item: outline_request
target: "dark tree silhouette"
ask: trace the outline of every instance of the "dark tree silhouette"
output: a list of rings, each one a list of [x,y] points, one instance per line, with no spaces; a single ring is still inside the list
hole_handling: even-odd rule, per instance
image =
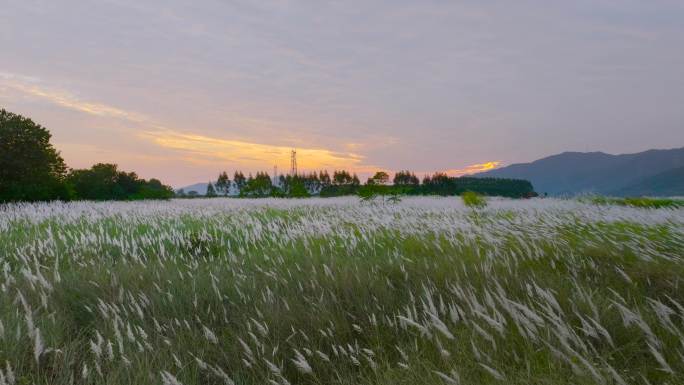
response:
[[[264,172],[257,172],[256,177],[254,177],[250,174],[248,178],[245,186],[240,191],[240,196],[255,197],[263,197],[270,196],[273,190],[272,181],[268,173]]]
[[[324,170],[319,172],[319,178],[321,185],[322,188],[325,188],[331,185],[331,179],[327,171],[328,170]]]
[[[350,185],[353,183],[353,179],[350,173],[344,170],[337,171],[336,169],[333,174],[332,184],[335,185]]]
[[[221,173],[220,173],[216,183],[215,186],[217,192],[225,196],[227,196],[230,190],[230,181],[226,172],[225,171]]]
[[[210,181],[207,186],[207,188],[205,196],[208,197],[216,197],[217,195],[213,185]]]
[[[357,175],[344,170],[334,170],[332,180],[326,171],[320,174],[319,178],[321,186],[319,194],[323,197],[329,197],[347,195],[353,195],[357,193],[360,182]]]
[[[420,184],[419,179],[411,172],[407,170],[401,170],[403,171],[398,171],[395,175],[393,179],[393,184],[396,186],[416,186]]]
[[[234,173],[234,177],[233,179],[235,184],[238,191],[242,191],[242,190],[246,184],[246,179],[244,175],[241,171],[237,171]]]
[[[171,187],[163,185],[158,179],[145,180],[138,177],[136,173],[120,171],[117,165],[99,163],[88,169],[71,170],[68,175],[67,182],[72,190],[75,199],[90,200],[127,200],[150,199],[167,199],[173,197],[174,193]]]
[[[379,171],[374,174],[374,176],[369,178],[366,184],[385,185],[388,183],[389,179],[389,174],[383,171]]]
[[[65,164],[59,153],[50,143],[51,135],[47,129],[28,118],[0,109],[0,202],[17,201],[33,201],[59,199],[70,199],[70,193],[64,182],[67,169]]]

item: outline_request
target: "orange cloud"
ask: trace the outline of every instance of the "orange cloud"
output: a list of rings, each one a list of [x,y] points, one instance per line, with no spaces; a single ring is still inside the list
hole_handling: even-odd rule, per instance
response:
[[[139,137],[163,148],[177,151],[176,159],[193,164],[205,166],[214,165],[218,162],[230,162],[241,168],[270,170],[273,164],[289,168],[291,146],[262,144],[244,141],[217,138],[184,132],[166,127],[144,115],[103,104],[84,101],[69,92],[48,87],[41,84],[39,79],[27,77],[22,75],[0,72],[0,85],[31,98],[45,101],[68,109],[91,115],[124,120],[146,128]],[[344,150],[339,152],[321,148],[297,148],[299,170],[338,169],[363,170],[374,167],[362,164],[364,157],[355,152],[356,145],[344,145]],[[244,123],[255,124],[259,121],[249,121]]]
[[[474,174],[494,169],[500,167],[503,163],[500,161],[490,161],[484,163],[474,164],[458,169],[451,169],[443,171],[447,174],[451,176],[460,176]]]
[[[269,170],[274,165],[289,166],[290,152],[292,148],[288,146],[273,145],[218,138],[194,134],[188,134],[167,129],[163,130],[147,131],[140,134],[141,137],[161,147],[182,152],[185,158],[190,160],[194,163],[209,164],[215,164],[222,161],[235,163],[247,168],[261,168]],[[361,168],[364,157],[358,154],[347,152],[336,152],[322,148],[297,148],[298,169],[303,170],[332,169],[340,168],[351,169]]]

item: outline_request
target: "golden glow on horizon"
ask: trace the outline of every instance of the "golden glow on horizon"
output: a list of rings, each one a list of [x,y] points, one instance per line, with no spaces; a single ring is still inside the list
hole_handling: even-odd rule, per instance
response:
[[[81,100],[72,93],[42,86],[39,79],[22,75],[0,72],[0,85],[18,92],[26,96],[46,101],[64,108],[95,116],[124,120],[147,129],[137,136],[159,147],[175,151],[177,155],[151,156],[148,160],[180,161],[203,167],[212,166],[222,162],[229,163],[231,167],[241,168],[247,170],[259,170],[270,171],[273,165],[281,166],[281,172],[288,172],[291,146],[275,145],[211,137],[168,128],[141,114],[98,103],[89,102]],[[391,170],[364,162],[365,156],[356,152],[369,147],[364,143],[348,143],[340,146],[348,151],[334,151],[323,148],[297,148],[298,160],[298,168],[305,171],[326,169],[330,171],[338,169],[345,169],[363,176],[373,174],[380,169],[392,174]],[[474,164],[458,169],[450,169],[443,172],[451,176],[460,176],[492,170],[502,165],[501,161],[491,161],[483,163]],[[102,156],[104,149],[97,147],[97,151],[89,147],[89,152]],[[124,153],[119,149],[110,151],[109,155]],[[64,148],[70,148],[69,144],[65,144]]]
[[[283,167],[289,164],[290,152],[293,147],[287,146],[262,144],[242,141],[217,138],[194,134],[186,134],[170,130],[146,131],[139,135],[161,147],[184,152],[192,156],[184,157],[189,161],[196,163],[214,164],[218,161],[235,163],[247,168],[262,168],[267,171],[275,164]],[[359,154],[335,152],[320,148],[297,148],[298,168],[302,170],[334,169],[341,168],[351,169],[364,168],[361,163],[364,157]]]

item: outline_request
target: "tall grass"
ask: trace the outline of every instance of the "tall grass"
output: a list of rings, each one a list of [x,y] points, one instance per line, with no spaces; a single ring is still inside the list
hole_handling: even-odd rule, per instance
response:
[[[680,199],[670,198],[635,197],[622,198],[598,196],[593,196],[588,198],[584,198],[583,200],[600,205],[608,205],[612,204],[615,205],[636,207],[643,208],[652,208],[656,209],[665,208],[679,208],[684,207],[684,200]]]
[[[191,200],[164,202],[43,204],[7,206],[0,216],[0,384],[514,384],[675,384],[684,382],[684,289],[680,281],[684,274],[684,209],[646,210],[625,206],[605,206],[549,199],[533,201],[492,200],[476,215],[454,198],[408,198],[395,205],[369,205],[347,198],[326,200]]]

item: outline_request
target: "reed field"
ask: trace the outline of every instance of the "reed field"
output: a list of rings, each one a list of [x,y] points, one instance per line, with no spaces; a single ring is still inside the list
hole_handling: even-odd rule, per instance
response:
[[[684,384],[684,206],[647,207],[577,200],[542,199],[520,200],[489,199],[486,204],[467,208],[459,198],[412,197],[396,202],[372,203],[350,197],[322,199],[206,199],[130,202],[85,202],[0,205],[0,385],[49,384],[282,384],[448,384]]]

